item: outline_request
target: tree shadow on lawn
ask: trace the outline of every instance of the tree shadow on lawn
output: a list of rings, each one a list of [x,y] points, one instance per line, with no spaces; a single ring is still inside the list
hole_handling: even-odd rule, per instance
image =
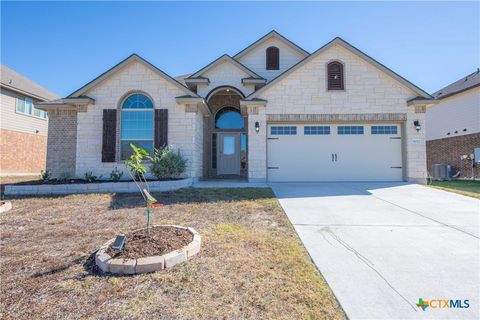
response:
[[[226,201],[239,201],[265,199],[273,199],[275,196],[270,188],[234,188],[204,189],[188,188],[174,191],[164,192],[152,192],[152,195],[157,199],[159,203],[166,205],[179,204],[189,204],[208,203]],[[112,199],[110,205],[110,209],[118,209],[144,207],[146,203],[140,193],[118,193],[112,195]]]
[[[81,280],[91,276],[100,277],[108,277],[112,274],[104,273],[100,269],[95,262],[95,258],[96,250],[87,257],[83,256],[75,259],[70,263],[59,266],[46,271],[34,273],[30,278],[40,278],[52,275],[66,271],[72,267],[81,264],[86,272],[85,274],[80,274],[69,278],[72,279]],[[123,276],[121,275],[115,275],[118,276]]]

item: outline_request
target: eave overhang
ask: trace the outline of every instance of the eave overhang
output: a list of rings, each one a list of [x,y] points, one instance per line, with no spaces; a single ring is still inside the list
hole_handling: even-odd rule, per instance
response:
[[[421,97],[416,97],[407,101],[407,106],[424,105],[431,105],[438,104],[439,102],[439,100],[435,99],[428,99]]]
[[[4,88],[8,90],[13,91],[22,95],[36,99],[41,101],[45,101],[48,100],[44,97],[34,94],[30,92],[26,91],[20,89],[9,85],[4,83],[0,83],[0,87]]]
[[[242,78],[241,80],[242,84],[264,84],[268,81],[266,79],[262,78],[254,78],[250,77],[248,78]]]
[[[211,112],[204,98],[200,97],[196,97],[188,95],[183,95],[185,96],[179,96],[175,98],[177,104],[194,105],[198,106],[201,110],[203,114],[207,116],[211,115]]]
[[[38,102],[34,104],[35,108],[46,111],[57,110],[77,110],[81,108],[85,108],[91,105],[95,105],[95,100],[92,98],[84,96],[85,97],[80,97],[64,98],[56,100],[50,101]]]
[[[257,105],[259,105],[266,106],[267,102],[267,100],[255,98],[251,99],[244,99],[240,100],[240,106]]]

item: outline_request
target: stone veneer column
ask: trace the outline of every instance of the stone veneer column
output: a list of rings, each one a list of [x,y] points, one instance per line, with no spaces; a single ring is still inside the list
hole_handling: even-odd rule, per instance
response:
[[[267,123],[266,119],[265,106],[259,105],[250,105],[246,106],[248,114],[248,182],[267,182],[267,147],[266,143]],[[255,130],[255,123],[259,121],[260,129],[258,133]]]
[[[411,182],[425,184],[427,176],[426,155],[426,138],[425,133],[426,129],[425,116],[426,106],[421,106],[417,105],[415,106],[408,106],[407,115],[407,119],[405,125],[405,140],[404,144],[405,148],[406,168],[405,174],[408,181]],[[420,121],[421,128],[418,132],[415,128],[414,121],[416,120]]]
[[[48,111],[49,120],[48,127],[47,155],[46,168],[50,171],[53,178],[65,176],[75,178],[76,154],[77,130],[77,111],[67,110]]]

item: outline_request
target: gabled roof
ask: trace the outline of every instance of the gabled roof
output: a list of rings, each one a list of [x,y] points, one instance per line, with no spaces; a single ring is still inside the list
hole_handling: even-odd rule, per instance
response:
[[[190,90],[179,82],[143,58],[136,54],[133,54],[128,57],[99,76],[85,85],[68,96],[69,97],[78,97],[84,94],[89,90],[125,66],[133,62],[139,62],[152,70],[177,87],[182,90],[187,94],[192,96],[199,97],[197,94]]]
[[[432,94],[432,96],[438,99],[442,99],[462,92],[475,87],[480,86],[480,70],[478,67],[476,71],[449,85]]]
[[[263,87],[245,98],[249,99],[257,97],[263,92],[274,85],[281,80],[313,59],[334,45],[340,45],[348,50],[393,78],[415,92],[420,97],[431,99],[434,98],[426,92],[393,71],[379,62],[375,60],[355,47],[339,37],[334,38],[334,39],[315,51],[310,55],[293,66],[272,80]]]
[[[60,98],[55,94],[31,80],[26,77],[7,67],[2,64],[0,69],[1,77],[0,84],[7,89],[35,98],[39,100],[51,100]]]
[[[273,30],[268,33],[250,45],[233,56],[234,59],[238,59],[240,58],[265,41],[272,37],[275,37],[284,42],[284,43],[292,48],[304,56],[308,56],[309,54],[308,52],[285,37],[280,34],[277,31]]]
[[[224,54],[206,66],[194,73],[185,79],[192,79],[201,78],[206,79],[201,76],[206,72],[214,68],[219,64],[223,62],[228,62],[232,64],[246,73],[251,77],[258,79],[264,79],[253,71],[251,70],[247,67],[231,57],[227,54]]]

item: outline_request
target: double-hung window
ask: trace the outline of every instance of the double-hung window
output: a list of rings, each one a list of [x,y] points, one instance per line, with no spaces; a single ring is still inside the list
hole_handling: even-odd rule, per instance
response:
[[[32,99],[24,96],[17,96],[16,103],[16,112],[19,113],[33,116],[44,119],[47,119],[47,112],[35,108]]]

